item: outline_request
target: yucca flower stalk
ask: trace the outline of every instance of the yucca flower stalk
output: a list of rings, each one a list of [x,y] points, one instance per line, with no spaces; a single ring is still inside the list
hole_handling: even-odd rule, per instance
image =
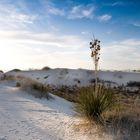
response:
[[[97,76],[98,70],[98,65],[100,57],[99,58],[100,54],[99,52],[100,50],[100,41],[96,39],[95,39],[91,42],[90,42],[91,56],[93,60],[95,68],[95,93],[97,93],[98,79],[98,74]]]

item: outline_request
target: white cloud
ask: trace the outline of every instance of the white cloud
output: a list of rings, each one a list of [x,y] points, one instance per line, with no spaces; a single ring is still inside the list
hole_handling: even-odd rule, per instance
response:
[[[90,33],[87,31],[82,31],[81,34],[84,35],[88,35]]]
[[[55,15],[64,16],[65,14],[64,10],[62,9],[57,8],[52,6],[48,6],[48,12],[51,14]]]
[[[135,22],[130,24],[134,25],[132,26],[140,27],[140,22]]]
[[[37,19],[37,15],[34,15],[26,14],[22,12],[18,9],[19,8],[13,5],[6,5],[0,4],[0,29],[4,30],[5,29],[18,29],[25,28],[27,24],[33,24],[33,22]]]
[[[105,22],[109,21],[112,17],[111,15],[105,14],[103,15],[98,17],[97,19],[101,22]]]
[[[28,23],[32,24],[34,20],[35,20],[37,16],[30,16],[25,14],[19,13],[13,13],[15,14],[11,14],[10,17],[13,22],[17,22],[18,24],[18,22],[23,23]]]
[[[138,39],[126,39],[128,40],[121,41],[120,44],[127,46],[140,46],[140,40]]]
[[[121,1],[117,1],[113,3],[112,2],[111,6],[121,6],[125,4]]]
[[[60,48],[68,48],[75,49],[79,48],[85,44],[85,40],[84,42],[80,37],[73,35],[60,35],[49,33],[37,33],[25,31],[0,31],[0,38],[4,40],[12,40],[17,42],[26,43],[35,44],[52,45],[56,46]]]
[[[90,50],[88,47],[88,41],[81,38],[77,36],[63,35],[58,35],[50,33],[37,33],[25,31],[1,31],[0,36],[1,40],[0,41],[1,46],[0,47],[0,61],[0,65],[2,69],[8,69],[19,68],[23,69],[32,68],[41,68],[46,65],[53,67],[60,67],[77,68],[81,67],[82,68],[93,68],[91,57],[90,59]],[[128,40],[123,40],[119,42],[114,42],[110,44],[106,45],[101,45],[101,59],[100,64],[101,68],[110,69],[138,69],[140,66],[140,56],[139,54],[140,50],[139,46],[140,44],[140,40],[136,39],[126,39]]]
[[[61,16],[65,16],[65,12],[67,12],[62,8],[56,7],[55,3],[50,0],[39,0],[42,6],[43,10],[45,10],[45,11],[48,16],[51,15]]]
[[[101,49],[101,66],[102,68],[111,69],[116,69],[120,70],[127,69],[139,69],[140,67],[140,56],[139,54],[140,50],[139,46],[140,44],[140,40],[132,39],[126,39],[128,40],[123,40],[119,42],[118,41],[113,43],[109,44]]]
[[[89,5],[86,6],[82,5],[78,5],[71,8],[73,9],[68,13],[68,19],[74,19],[89,18],[93,18],[93,12],[95,8],[93,6]]]
[[[127,4],[122,1],[114,1],[116,2],[111,2],[107,3],[107,2],[102,5],[106,6],[110,6],[112,7],[119,6],[125,6]],[[129,4],[128,2],[127,5]]]
[[[66,36],[62,35],[58,35],[49,33],[39,33],[24,31],[0,31],[0,39],[1,37],[0,44],[1,44],[0,49],[0,59],[4,61],[0,61],[0,65],[2,69],[9,69],[18,68],[25,69],[33,67],[31,68],[40,68],[46,65],[48,65],[52,67],[64,67],[75,68],[82,67],[82,64],[86,62],[84,55],[88,57],[89,56],[84,54],[88,52],[84,52],[81,49],[85,47],[87,42],[83,41],[83,39],[77,36],[66,35]],[[79,59],[76,58],[81,58]]]
[[[93,6],[89,5],[80,5],[74,6],[70,9],[65,9],[67,8],[61,9],[56,7],[51,3],[52,4],[48,4],[47,7],[47,12],[50,14],[54,15],[63,16],[69,19],[74,19],[89,18],[89,19],[93,18],[93,12],[95,8]]]

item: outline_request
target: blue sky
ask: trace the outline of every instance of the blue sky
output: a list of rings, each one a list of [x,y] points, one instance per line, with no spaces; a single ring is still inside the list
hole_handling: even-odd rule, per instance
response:
[[[6,70],[17,68],[25,69],[32,68],[41,68],[44,66],[49,66],[53,68],[57,67],[76,68],[82,68],[93,69],[93,64],[90,55],[89,43],[92,38],[93,34],[99,39],[101,40],[101,52],[100,69],[115,69],[119,70],[128,69],[140,69],[140,9],[139,11],[140,4],[139,0],[91,0],[0,0],[0,61],[0,68]]]

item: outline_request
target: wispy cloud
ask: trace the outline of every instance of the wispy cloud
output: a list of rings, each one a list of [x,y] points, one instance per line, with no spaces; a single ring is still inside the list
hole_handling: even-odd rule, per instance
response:
[[[132,25],[136,27],[140,27],[140,22],[135,22],[131,23]]]
[[[96,18],[101,22],[105,22],[109,21],[112,17],[111,15],[105,14]]]
[[[75,35],[61,35],[49,33],[38,33],[26,31],[1,31],[0,34],[0,38],[4,40],[6,39],[15,41],[16,42],[24,43],[37,44],[48,45],[55,46],[61,48],[76,49],[82,47],[85,43],[85,41],[84,41],[79,37]]]
[[[60,9],[52,6],[48,6],[48,12],[51,14],[55,15],[64,16],[65,14],[65,13],[64,9]]]
[[[72,8],[71,10],[68,14],[68,19],[74,19],[89,18],[89,19],[93,18],[93,12],[95,8],[93,6],[89,5],[83,6],[85,5],[78,5],[73,7]]]
[[[126,39],[128,40],[121,41],[120,44],[128,46],[140,46],[140,40],[138,39]]]
[[[125,4],[121,1],[117,1],[113,3],[112,2],[111,6],[121,6]]]
[[[101,57],[101,61],[102,67],[105,67],[109,69],[118,69],[123,70],[124,68],[127,69],[138,69],[140,66],[140,56],[139,54],[140,50],[139,45],[140,47],[140,40],[136,39],[125,39],[127,40],[117,41],[112,43],[107,46],[102,48],[101,52],[102,56]]]
[[[47,2],[45,2],[45,4],[48,14],[53,15],[62,16],[68,19],[79,19],[86,18],[90,19],[93,18],[93,11],[95,10],[95,6],[94,8],[93,4],[88,4],[86,5],[82,4],[71,6],[67,6],[62,8],[58,7],[56,7],[56,6],[53,2],[49,1]]]
[[[106,6],[110,6],[108,7],[112,6],[110,7],[122,6],[128,5],[128,3],[124,3],[123,1],[116,1],[114,2],[105,3],[102,5]]]
[[[10,28],[17,29],[26,27],[27,24],[33,24],[33,22],[37,19],[37,15],[34,15],[26,14],[22,12],[16,7],[12,5],[6,5],[6,6],[2,4],[0,6],[0,29],[6,29],[4,28],[8,29]]]
[[[84,35],[88,35],[90,33],[87,31],[82,31],[81,34]]]
[[[82,51],[82,47],[83,49],[87,44],[87,42],[81,38],[77,36],[73,35],[74,36],[68,35],[58,35],[50,33],[38,33],[26,31],[1,31],[0,34],[0,39],[1,37],[0,44],[1,44],[0,49],[0,59],[5,61],[1,61],[0,64],[1,66],[5,66],[6,68],[11,69],[15,67],[17,67],[25,69],[32,67],[37,68],[41,67],[45,65],[48,65],[52,67],[68,67],[75,68],[82,67],[83,63],[86,64],[86,61],[85,61],[83,56],[88,56],[88,52],[86,51]],[[15,63],[10,63],[13,62]]]

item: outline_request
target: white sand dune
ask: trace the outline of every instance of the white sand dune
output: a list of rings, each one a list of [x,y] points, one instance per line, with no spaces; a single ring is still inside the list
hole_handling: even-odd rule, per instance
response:
[[[91,84],[94,78],[94,71],[87,70],[81,69],[76,70],[72,69],[52,69],[48,70],[35,70],[29,71],[13,72],[9,72],[5,74],[8,75],[18,75],[33,78],[31,79],[35,79],[45,84],[62,85],[67,85],[69,86],[74,85],[83,86]],[[128,72],[121,72],[113,71],[115,72],[107,71],[99,71],[98,75],[99,79],[107,81],[111,81],[115,83],[116,85],[120,85],[124,84],[125,85],[130,81],[140,81],[140,73]]]
[[[3,80],[5,81],[0,81],[0,140],[26,140],[24,139],[31,140],[81,140],[79,139],[86,140],[112,140],[111,136],[104,134],[101,136],[99,136],[96,130],[92,130],[92,133],[87,130],[81,130],[81,128],[75,126],[81,124],[81,119],[75,116],[75,112],[73,110],[73,104],[63,99],[56,96],[52,95],[54,99],[47,100],[45,99],[37,99],[23,91],[19,90],[15,85],[15,82],[9,81]],[[76,85],[81,86],[90,84],[92,79],[94,79],[94,75],[93,71],[86,70],[58,69],[52,69],[47,71],[37,70],[32,71],[10,72],[6,73],[6,75],[31,77],[29,78],[35,79],[45,84],[62,85]],[[140,73],[116,72],[108,72],[100,71],[99,76],[100,78],[108,81],[112,81],[119,85],[121,84],[125,84],[130,81],[140,81]],[[0,78],[4,75],[1,73]]]

